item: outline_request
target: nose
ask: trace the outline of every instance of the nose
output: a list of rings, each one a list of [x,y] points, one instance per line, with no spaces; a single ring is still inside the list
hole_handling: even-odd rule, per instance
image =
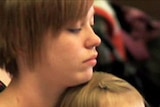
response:
[[[93,30],[92,28],[90,31],[90,32],[87,33],[87,37],[88,37],[85,43],[85,45],[87,48],[91,48],[99,46],[101,44],[101,40],[98,35],[97,36]]]

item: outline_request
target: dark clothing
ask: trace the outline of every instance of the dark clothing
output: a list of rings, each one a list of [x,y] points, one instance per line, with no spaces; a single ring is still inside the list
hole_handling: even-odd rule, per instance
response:
[[[0,82],[0,92],[1,92],[6,88],[5,84],[1,81]]]

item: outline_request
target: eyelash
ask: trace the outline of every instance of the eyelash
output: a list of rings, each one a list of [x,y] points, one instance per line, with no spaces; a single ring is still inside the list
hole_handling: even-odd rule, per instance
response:
[[[74,29],[68,29],[69,32],[74,33],[79,33],[81,30],[81,28],[76,28]]]
[[[69,28],[68,30],[69,32],[77,34],[78,33],[83,29],[81,28]],[[94,24],[91,24],[90,26],[93,30],[94,28]]]

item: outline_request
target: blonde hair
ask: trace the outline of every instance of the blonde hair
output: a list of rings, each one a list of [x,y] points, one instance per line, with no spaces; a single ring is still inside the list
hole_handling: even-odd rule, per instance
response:
[[[93,0],[1,0],[0,3],[0,67],[6,66],[5,67],[11,74],[15,75],[18,73],[17,64],[16,59],[17,61],[17,56],[19,56],[19,51],[20,51],[24,52],[27,57],[29,65],[34,65],[35,60],[36,60],[35,56],[40,53],[42,46],[41,46],[44,39],[45,34],[50,28],[54,33],[58,33],[63,28],[69,24],[73,24],[77,21],[86,17],[88,11],[92,4],[93,4]]]
[[[145,107],[145,101],[143,97],[134,87],[124,80],[117,77],[111,74],[107,73],[99,72],[95,72],[92,78],[88,83],[75,87],[69,88],[64,94],[59,104],[61,105],[58,107]]]

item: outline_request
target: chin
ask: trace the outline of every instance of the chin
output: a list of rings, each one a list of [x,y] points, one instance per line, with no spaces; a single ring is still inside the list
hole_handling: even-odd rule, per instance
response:
[[[88,71],[85,75],[86,77],[86,82],[90,80],[91,80],[91,79],[93,75],[93,70]]]
[[[81,71],[75,75],[74,74],[74,78],[72,80],[72,84],[70,84],[71,88],[73,86],[75,86],[88,82],[90,79],[91,81],[91,79],[93,75],[93,70],[88,70],[86,71]],[[73,76],[73,75],[72,74],[72,76]]]
[[[80,77],[79,76],[80,82],[79,80],[80,84],[81,84],[89,81],[89,79],[90,81],[93,75],[93,70],[86,70],[88,71],[81,72]]]

